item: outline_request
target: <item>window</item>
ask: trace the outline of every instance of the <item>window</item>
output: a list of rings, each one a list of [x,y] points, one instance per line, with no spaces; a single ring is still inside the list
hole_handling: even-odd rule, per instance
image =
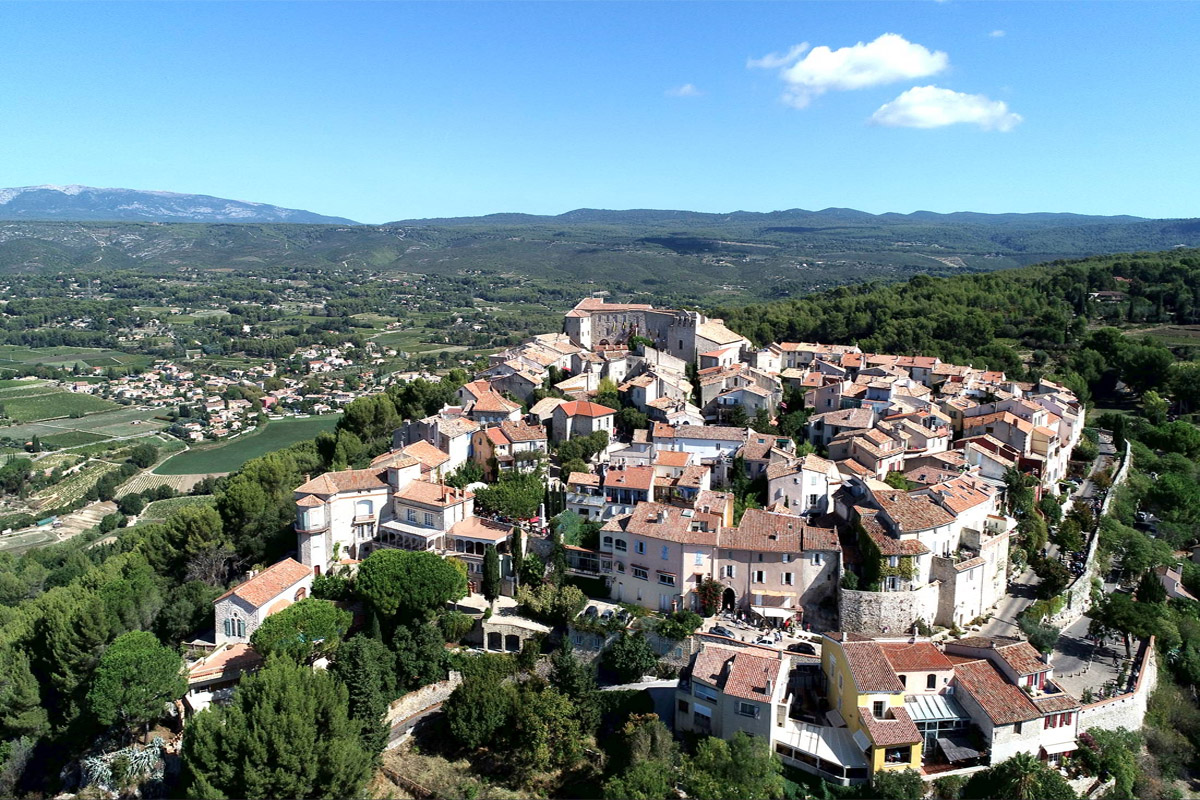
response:
[[[417,515],[414,509],[410,508],[406,510],[406,520],[411,523],[416,523],[417,519]]]
[[[759,570],[754,572],[754,583],[761,583],[765,582],[765,574],[763,570]]]
[[[899,679],[903,687],[907,686],[907,674],[898,674]]]
[[[749,717],[758,718],[760,711],[759,706],[756,704],[744,702],[738,702],[737,714]]]
[[[223,626],[224,636],[228,637],[232,636],[231,629],[231,620],[227,618],[223,622]]]
[[[761,563],[764,559],[764,554],[762,553],[758,553],[757,556],[757,561]]]
[[[819,495],[817,494],[810,494],[808,497],[808,506],[811,507],[816,506],[818,501]]]
[[[878,719],[883,719],[885,711],[886,705],[885,701],[874,701],[872,707],[873,716]]]
[[[821,566],[824,562],[824,555],[819,552],[814,552],[812,555],[812,564],[815,566]]]
[[[1013,727],[1013,731],[1014,735],[1021,735],[1023,726],[1022,722],[1016,722]]]
[[[697,697],[708,700],[717,700],[717,692],[713,689],[705,685],[693,682],[693,694]]]
[[[635,544],[635,551],[639,554],[643,554],[646,552],[645,547],[645,543],[641,541],[637,541]]]
[[[608,549],[611,550],[613,546],[613,536],[605,536],[602,541],[604,549]]]
[[[793,585],[793,573],[789,572],[783,573],[782,580],[782,584],[789,586]]]
[[[625,540],[616,539],[615,542],[615,550],[623,552],[627,551],[627,545]]]
[[[735,578],[736,574],[736,565],[732,564],[724,565],[724,577],[729,578]]]
[[[889,590],[895,591],[899,590],[899,578],[891,575],[888,579],[888,586]]]
[[[936,684],[937,676],[933,674],[927,675],[926,689],[936,689]]]
[[[890,567],[895,567],[899,566],[899,556],[889,556],[888,562]]]
[[[658,577],[659,583],[664,585],[671,586],[675,586],[675,576],[663,573],[659,573]]]
[[[703,566],[703,556],[701,552],[695,552],[694,555],[694,566]]]
[[[635,566],[631,568],[634,577],[642,580],[648,580],[648,573],[646,569],[639,567]]]
[[[910,759],[909,756],[911,749],[910,745],[900,747],[887,748],[885,751],[885,762],[891,764],[907,763]]]
[[[665,545],[661,547],[661,560],[669,560],[669,546]]]
[[[781,563],[790,563],[792,559],[792,555],[789,553],[783,553],[781,556]]]
[[[688,701],[679,700],[677,706],[678,713],[683,714],[687,714],[689,711],[689,705]]]

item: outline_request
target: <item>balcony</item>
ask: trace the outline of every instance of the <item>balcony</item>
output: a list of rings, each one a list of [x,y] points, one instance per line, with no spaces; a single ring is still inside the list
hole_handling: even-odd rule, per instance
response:
[[[358,515],[353,518],[353,525],[374,524],[377,519],[377,515],[373,514],[367,515]]]
[[[326,524],[322,523],[313,527],[305,527],[305,524],[297,522],[293,525],[295,532],[302,534],[315,534],[322,533],[328,530],[329,526]]]

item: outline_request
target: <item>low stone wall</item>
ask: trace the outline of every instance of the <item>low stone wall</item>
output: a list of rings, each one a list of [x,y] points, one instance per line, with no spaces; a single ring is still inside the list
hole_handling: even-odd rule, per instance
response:
[[[407,719],[447,700],[457,686],[462,683],[462,674],[451,671],[447,680],[428,685],[405,695],[392,702],[389,707],[384,720],[391,727]]]
[[[1079,719],[1079,730],[1084,731],[1090,728],[1112,730],[1122,727],[1132,731],[1139,730],[1143,724],[1149,698],[1158,683],[1158,671],[1154,636],[1144,642],[1133,691],[1098,702],[1086,705],[1081,709]]]
[[[937,612],[939,582],[934,582],[920,589],[911,591],[875,592],[842,589],[839,594],[840,623],[843,630],[853,631],[898,634],[910,632],[918,618],[931,625]]]
[[[1050,624],[1060,628],[1072,624],[1090,608],[1092,593],[1092,580],[1100,574],[1096,558],[1099,541],[1098,528],[1091,536],[1086,556],[1084,572],[1071,583],[1063,593],[1066,603],[1060,612],[1046,621]],[[1107,514],[1112,500],[1115,495],[1115,489],[1127,479],[1131,461],[1131,449],[1127,441],[1120,469],[1114,474],[1111,486],[1102,504],[1099,517]]]

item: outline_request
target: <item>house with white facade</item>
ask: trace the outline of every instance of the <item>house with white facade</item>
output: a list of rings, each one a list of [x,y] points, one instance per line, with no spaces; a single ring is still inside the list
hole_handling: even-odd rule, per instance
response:
[[[267,617],[310,595],[314,573],[310,568],[292,559],[287,558],[263,570],[213,600],[216,626],[215,636],[217,646],[249,642],[251,636]]]

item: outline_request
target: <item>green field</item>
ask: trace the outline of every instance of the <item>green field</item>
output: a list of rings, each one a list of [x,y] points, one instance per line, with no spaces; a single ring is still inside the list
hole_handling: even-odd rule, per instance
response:
[[[165,500],[155,501],[147,505],[139,516],[139,521],[161,521],[166,519],[171,513],[180,508],[199,505],[210,506],[214,505],[216,499],[210,495],[202,495],[173,498]]]
[[[75,430],[51,435],[40,438],[43,444],[57,448],[65,448],[85,445],[107,440],[106,436],[92,432]]]
[[[19,441],[28,441],[35,435],[43,438],[72,431],[85,431],[107,439],[117,437],[132,437],[149,435],[167,426],[165,421],[153,419],[162,411],[115,406],[110,410],[75,418],[70,417],[41,422],[31,422],[0,428],[0,435],[5,435]],[[8,405],[9,401],[0,397],[0,405]]]
[[[301,441],[314,439],[320,432],[332,429],[341,415],[329,414],[323,416],[300,419],[291,418],[269,422],[265,428],[257,432],[243,435],[231,441],[202,449],[193,449],[170,458],[153,471],[157,475],[180,475],[226,473],[237,470],[246,461]]]
[[[116,403],[86,394],[80,394],[42,386],[17,395],[7,394],[0,396],[0,404],[4,409],[5,416],[17,423],[23,423],[76,415],[83,415],[119,408]]]
[[[0,368],[6,365],[23,364],[41,364],[67,369],[78,367],[83,370],[93,367],[147,366],[151,360],[149,356],[141,354],[131,354],[109,349],[62,346],[39,348],[32,348],[15,345],[0,345]]]

